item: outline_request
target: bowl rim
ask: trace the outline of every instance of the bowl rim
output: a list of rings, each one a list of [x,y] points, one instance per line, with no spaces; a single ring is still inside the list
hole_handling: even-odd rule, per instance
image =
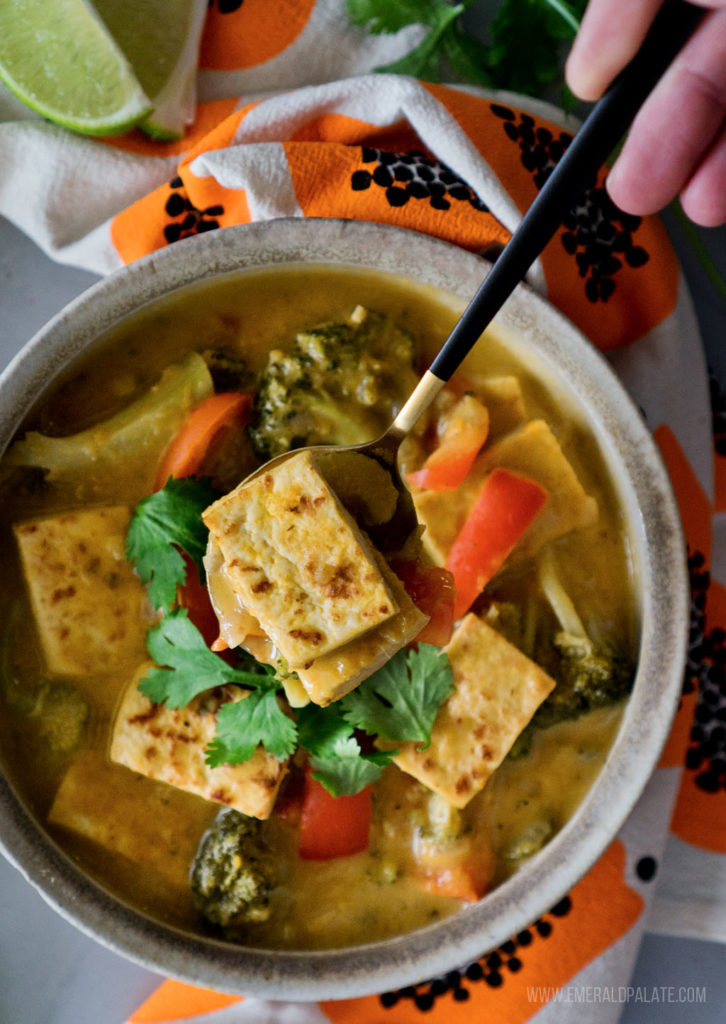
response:
[[[685,544],[672,486],[657,447],[638,410],[606,360],[566,317],[525,284],[519,286],[495,320],[501,331],[532,350],[576,401],[587,402],[588,419],[613,472],[622,473],[621,490],[629,510],[632,542],[645,595],[641,615],[641,650],[636,682],[615,741],[596,780],[571,819],[537,856],[475,905],[415,932],[360,946],[310,952],[261,950],[190,935],[131,908],[80,871],[26,808],[9,779],[0,772],[0,849],[57,912],[101,944],[151,970],[233,994],[288,1000],[340,999],[372,994],[414,984],[474,960],[523,929],[565,895],[606,849],[635,805],[655,767],[667,737],[681,691],[690,602]],[[0,452],[5,448],[33,399],[93,340],[125,316],[177,289],[224,275],[294,263],[367,268],[431,285],[464,299],[470,298],[491,264],[479,256],[431,236],[388,225],[335,219],[292,218],[235,226],[187,239],[151,254],[93,284],[41,328],[0,374]]]

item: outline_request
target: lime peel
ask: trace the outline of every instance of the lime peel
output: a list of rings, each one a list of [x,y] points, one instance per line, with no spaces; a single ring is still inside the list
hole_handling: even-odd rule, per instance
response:
[[[153,104],[153,111],[137,126],[153,138],[170,141],[182,137],[187,126],[193,119],[196,102],[196,76],[200,43],[208,5],[207,0],[122,0],[93,0],[94,7],[131,65],[141,85]]]
[[[93,8],[83,0],[4,0],[0,7],[0,77],[21,100],[45,117],[75,131],[96,136],[119,134],[139,123],[151,113],[153,105],[142,88],[132,67]]]

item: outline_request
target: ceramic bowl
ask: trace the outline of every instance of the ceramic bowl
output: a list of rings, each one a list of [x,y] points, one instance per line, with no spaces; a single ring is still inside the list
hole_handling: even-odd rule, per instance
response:
[[[398,988],[442,973],[470,961],[508,939],[558,902],[605,850],[632,809],[657,761],[679,697],[685,655],[689,604],[685,552],[679,519],[667,474],[641,415],[604,359],[565,318],[525,286],[520,286],[497,318],[497,334],[531,362],[585,413],[620,493],[639,592],[640,650],[636,682],[615,740],[597,780],[570,821],[542,851],[484,899],[427,928],[384,941],[346,949],[316,952],[270,952],[204,939],[165,926],[124,905],[82,873],[45,832],[4,777],[0,777],[0,843],[6,855],[57,911],[99,942],[155,971],[228,992],[278,999],[346,998]],[[489,265],[477,256],[427,236],[380,225],[345,221],[284,220],[227,229],[177,243],[100,281],[61,312],[29,342],[0,377],[0,450],[4,449],[28,409],[60,373],[110,327],[145,304],[186,285],[253,268],[299,263],[349,265],[402,275],[467,301],[479,285]]]

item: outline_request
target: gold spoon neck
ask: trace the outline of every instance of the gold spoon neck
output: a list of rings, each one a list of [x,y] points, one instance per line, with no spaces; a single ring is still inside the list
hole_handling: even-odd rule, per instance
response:
[[[413,391],[386,432],[387,435],[392,436],[400,440],[410,432],[420,417],[433,401],[446,382],[427,369]]]

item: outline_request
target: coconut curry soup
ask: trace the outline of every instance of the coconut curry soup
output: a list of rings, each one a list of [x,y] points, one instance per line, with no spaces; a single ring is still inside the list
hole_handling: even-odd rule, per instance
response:
[[[355,443],[382,433],[453,325],[457,311],[445,297],[393,276],[358,270],[292,267],[242,273],[169,296],[113,329],[33,412],[2,459],[2,754],[10,777],[45,828],[81,867],[132,906],[175,926],[260,947],[307,949],[361,944],[420,927],[478,899],[533,857],[572,815],[607,757],[633,677],[637,638],[627,542],[616,497],[596,443],[579,417],[489,333],[404,443],[399,458],[421,526],[406,538],[390,528],[397,497],[386,470],[364,455],[326,459],[299,452],[241,486],[245,476],[272,456],[313,442]]]

